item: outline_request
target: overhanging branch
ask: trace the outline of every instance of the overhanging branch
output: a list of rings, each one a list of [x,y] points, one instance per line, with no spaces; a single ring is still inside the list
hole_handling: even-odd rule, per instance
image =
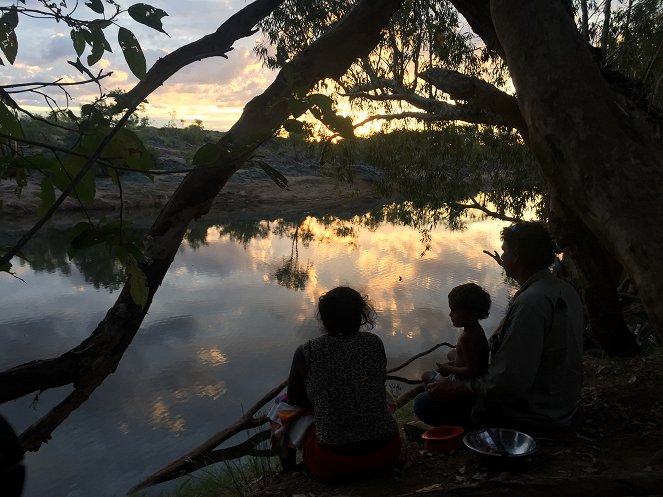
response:
[[[525,138],[527,134],[527,127],[519,109],[517,99],[500,90],[494,86],[479,79],[465,75],[456,71],[435,67],[419,73],[419,77],[448,94],[453,99],[467,102],[467,107],[470,112],[477,112],[483,114],[485,118],[485,124],[501,124],[517,129]]]
[[[526,127],[518,108],[516,99],[493,86],[477,78],[469,77],[455,71],[433,68],[418,74],[422,79],[450,95],[457,103],[445,102],[437,99],[424,97],[395,81],[383,78],[355,87],[345,95],[351,99],[363,99],[373,101],[398,101],[405,102],[428,113],[431,117],[421,120],[429,122],[460,121],[477,124],[506,126],[517,129],[522,135],[526,137]],[[389,92],[373,93],[387,89]]]

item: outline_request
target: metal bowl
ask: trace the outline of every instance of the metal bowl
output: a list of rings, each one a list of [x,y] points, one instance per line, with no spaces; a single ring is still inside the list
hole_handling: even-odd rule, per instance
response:
[[[519,431],[501,428],[484,428],[471,431],[464,436],[463,441],[466,446],[472,451],[482,456],[486,456],[490,458],[524,458],[531,455],[537,451],[537,442],[529,435]]]

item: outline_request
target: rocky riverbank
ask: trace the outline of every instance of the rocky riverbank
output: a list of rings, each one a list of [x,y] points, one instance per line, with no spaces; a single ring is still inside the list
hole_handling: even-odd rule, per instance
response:
[[[356,166],[356,179],[351,183],[344,183],[325,174],[314,155],[301,152],[284,151],[282,147],[266,146],[257,153],[259,159],[282,173],[288,180],[288,187],[283,189],[276,185],[255,162],[249,162],[232,177],[218,195],[212,212],[225,212],[237,216],[289,217],[303,215],[341,215],[373,209],[387,202],[373,187],[380,173],[365,165]],[[164,206],[186,174],[181,171],[189,167],[186,156],[190,151],[167,147],[153,143],[151,148],[158,157],[157,168],[170,173],[154,175],[152,179],[136,173],[122,175],[122,191],[107,177],[98,177],[96,181],[96,199],[84,207],[74,198],[67,198],[60,209],[59,216],[82,215],[86,210],[93,218],[119,211],[121,205],[127,215],[155,211]],[[32,178],[17,197],[15,193],[15,182],[7,179],[0,181],[0,215],[5,221],[35,217],[41,202],[39,195],[41,178]]]

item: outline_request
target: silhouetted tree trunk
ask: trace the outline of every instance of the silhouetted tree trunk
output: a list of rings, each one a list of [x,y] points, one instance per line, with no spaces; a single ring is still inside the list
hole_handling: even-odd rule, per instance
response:
[[[662,168],[663,148],[637,110],[608,87],[561,2],[530,2],[522,0],[491,1],[491,14],[518,96],[518,103],[528,127],[529,143],[541,166],[552,197],[567,211],[575,213],[578,223],[572,222],[574,230],[562,236],[581,256],[580,265],[594,259],[600,262],[613,256],[633,278],[653,325],[663,334],[663,265],[659,262],[663,249],[663,210],[659,208],[663,193],[663,182],[659,181]],[[588,269],[585,277],[601,286],[599,271]]]
[[[579,285],[587,313],[590,337],[604,350],[610,355],[631,355],[640,351],[635,335],[629,330],[623,315],[618,297],[617,290],[622,272],[622,268],[613,257],[609,255],[593,234],[586,229],[575,213],[563,208],[551,199],[549,221],[557,242],[564,253],[564,257],[570,256],[579,277]]]
[[[663,334],[663,309],[659,298],[662,278],[648,271],[663,243],[660,236],[656,237],[642,214],[657,209],[661,192],[655,181],[660,172],[660,146],[642,119],[623,98],[612,92],[601,75],[569,16],[563,1],[531,4],[515,1],[491,4],[490,0],[451,0],[457,9],[467,18],[475,32],[505,58],[516,86],[519,107],[527,126],[526,140],[542,165],[545,180],[555,208],[552,213],[554,234],[562,246],[577,260],[590,321],[597,341],[608,350],[623,353],[634,350],[634,338],[622,318],[614,319],[617,299],[615,278],[606,276],[617,266],[623,267],[636,282],[653,325]],[[567,224],[561,212],[576,214]],[[493,22],[494,18],[500,18],[499,31]]]

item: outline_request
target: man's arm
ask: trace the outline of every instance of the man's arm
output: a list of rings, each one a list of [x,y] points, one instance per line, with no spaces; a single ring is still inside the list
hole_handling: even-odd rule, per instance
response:
[[[470,389],[474,392],[489,405],[506,401],[510,398],[520,398],[524,397],[534,381],[539,368],[542,354],[546,324],[546,317],[531,305],[515,302],[505,326],[505,335],[499,348],[486,372],[480,377],[466,382]]]

